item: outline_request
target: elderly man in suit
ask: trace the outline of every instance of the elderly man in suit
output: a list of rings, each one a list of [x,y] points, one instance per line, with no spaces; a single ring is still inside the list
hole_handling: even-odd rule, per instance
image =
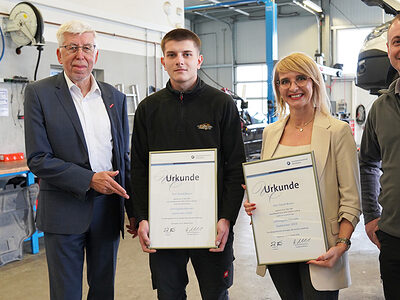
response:
[[[95,32],[88,24],[77,21],[71,21],[62,25],[57,32],[58,45],[57,54],[58,60],[63,66],[64,72],[28,85],[25,91],[25,135],[28,165],[31,171],[41,179],[37,216],[37,227],[44,232],[44,238],[50,283],[50,299],[66,299],[70,300],[82,298],[82,275],[85,252],[87,265],[87,278],[89,286],[88,299],[113,299],[116,262],[120,233],[123,229],[125,205],[131,224],[134,224],[129,184],[130,169],[128,141],[129,137],[126,104],[126,97],[108,84],[96,81],[91,73],[98,57]],[[128,224],[132,231],[135,237],[134,227]]]

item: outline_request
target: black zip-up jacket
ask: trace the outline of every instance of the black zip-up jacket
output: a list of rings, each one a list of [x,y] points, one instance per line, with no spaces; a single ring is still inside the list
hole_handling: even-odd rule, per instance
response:
[[[237,107],[230,96],[206,84],[198,78],[195,88],[187,92],[181,92],[174,90],[169,81],[166,87],[158,92],[147,97],[140,103],[135,113],[131,152],[131,176],[133,195],[134,211],[137,223],[148,218],[148,186],[149,164],[149,151],[197,149],[217,148],[218,170],[218,219],[225,218],[231,221],[231,225],[235,223],[242,202],[243,192],[241,185],[244,181],[242,169],[242,164],[245,160],[245,155],[241,132],[241,127]]]

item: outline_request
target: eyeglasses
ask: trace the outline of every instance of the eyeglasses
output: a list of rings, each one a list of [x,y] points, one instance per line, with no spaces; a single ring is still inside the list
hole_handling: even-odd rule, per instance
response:
[[[67,52],[71,54],[79,52],[77,50],[81,48],[84,53],[90,54],[95,50],[96,46],[97,45],[87,44],[82,46],[74,45],[76,44],[72,44],[68,45],[60,46],[60,48],[64,48],[68,51]]]
[[[294,81],[298,87],[303,87],[307,84],[307,80],[312,78],[303,75],[297,75]],[[292,81],[287,78],[284,78],[280,80],[277,80],[277,85],[282,88],[285,89],[286,89],[290,88]]]

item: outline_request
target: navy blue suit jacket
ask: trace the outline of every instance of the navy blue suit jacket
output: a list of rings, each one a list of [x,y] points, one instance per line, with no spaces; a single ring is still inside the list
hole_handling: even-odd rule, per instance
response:
[[[31,171],[40,179],[40,189],[36,220],[38,228],[45,232],[64,234],[78,234],[86,231],[91,221],[94,191],[88,187],[94,173],[91,169],[86,142],[78,115],[63,74],[59,74],[30,84],[25,88],[25,136],[27,163]],[[129,132],[126,97],[109,84],[98,82],[110,121],[113,144],[113,170],[119,170],[118,176],[114,179],[130,193]],[[130,201],[119,196],[121,228],[123,233],[124,204],[130,217],[132,215],[132,206]]]

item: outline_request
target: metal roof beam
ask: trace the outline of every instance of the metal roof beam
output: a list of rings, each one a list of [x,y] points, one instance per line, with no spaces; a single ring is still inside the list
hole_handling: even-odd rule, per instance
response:
[[[224,7],[234,5],[239,5],[253,3],[263,3],[263,1],[257,0],[242,0],[240,1],[236,1],[222,2],[210,4],[206,4],[193,6],[185,7],[184,10],[187,11],[202,9],[214,8],[219,7]]]

